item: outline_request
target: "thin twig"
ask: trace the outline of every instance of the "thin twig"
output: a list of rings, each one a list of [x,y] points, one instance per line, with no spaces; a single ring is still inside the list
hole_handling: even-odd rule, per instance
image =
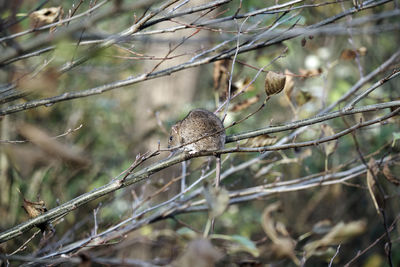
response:
[[[215,152],[211,151],[205,151],[194,154],[181,153],[169,158],[165,159],[136,172],[126,175],[123,179],[113,180],[101,187],[93,190],[61,205],[55,208],[49,210],[45,213],[1,233],[0,234],[0,243],[20,235],[24,232],[41,223],[48,222],[61,216],[64,216],[78,207],[90,201],[98,198],[109,193],[136,183],[140,181],[148,178],[153,174],[159,171],[175,164],[194,157],[215,155]],[[380,122],[393,116],[399,112],[400,108],[397,108],[396,110],[382,117],[359,124],[355,125],[351,129],[345,130],[333,136],[323,138],[319,140],[294,144],[257,148],[227,148],[216,152],[218,153],[249,152],[260,152],[260,151],[284,149],[292,147],[313,146],[317,144],[330,141],[349,133],[358,128],[363,127]]]
[[[80,124],[77,128],[73,129],[69,129],[64,133],[50,138],[55,139],[62,137],[63,137],[79,130],[83,127],[83,124]],[[31,142],[28,140],[0,140],[0,145],[1,143],[10,144],[17,144]]]

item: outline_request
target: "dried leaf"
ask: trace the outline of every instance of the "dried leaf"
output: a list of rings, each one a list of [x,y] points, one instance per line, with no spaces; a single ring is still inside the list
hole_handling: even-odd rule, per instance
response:
[[[252,147],[260,147],[269,146],[275,144],[278,138],[275,136],[271,136],[268,134],[264,134],[253,138],[249,138],[245,144],[245,146]]]
[[[323,149],[326,156],[327,157],[335,151],[337,146],[337,140],[333,140],[333,141],[323,143]],[[334,135],[335,133],[331,127],[330,126],[326,124],[322,124],[321,126],[322,132],[322,137],[326,137]]]
[[[386,179],[393,184],[397,186],[399,186],[400,185],[400,181],[397,177],[392,174],[389,168],[388,164],[385,164],[383,169],[383,173]]]
[[[172,263],[172,266],[192,267],[193,266],[206,267],[210,267],[214,266],[217,261],[223,257],[222,253],[212,245],[210,241],[206,239],[198,239],[189,243],[188,247],[185,251],[176,261]]]
[[[293,73],[286,69],[284,73],[286,76],[286,80],[284,89],[285,97],[281,97],[280,100],[281,104],[285,106],[289,106],[293,113],[293,114],[297,114],[296,108],[295,107],[292,101],[292,94],[294,90],[294,84]]]
[[[370,195],[373,201],[375,207],[378,214],[380,214],[380,208],[384,208],[383,205],[384,202],[376,184],[377,181],[375,179],[377,176],[378,172],[378,168],[373,158],[371,158],[368,164],[367,177],[367,184]]]
[[[325,235],[321,239],[307,243],[304,247],[304,251],[306,252],[306,257],[308,258],[316,254],[318,249],[334,245],[342,244],[357,236],[361,235],[365,232],[367,228],[367,224],[365,220],[358,220],[360,221],[355,221],[348,223],[340,222],[336,225]]]
[[[285,236],[279,235],[275,224],[274,220],[271,215],[280,208],[280,202],[276,202],[267,206],[263,212],[262,219],[262,226],[266,234],[273,243],[273,246],[271,246],[271,252],[273,252],[274,256],[278,258],[290,258],[296,265],[300,265],[300,262],[296,256],[294,249],[297,243],[289,236]],[[279,227],[282,228],[282,225]]]
[[[279,234],[286,237],[290,237],[290,235],[285,225],[281,222],[277,222],[275,226],[275,228],[278,234]]]
[[[214,61],[213,79],[214,89],[217,90],[221,87],[221,85],[226,83],[230,80],[226,78],[228,77],[229,79],[229,69],[231,64],[231,60],[227,59],[223,59],[225,60],[219,60],[215,62]]]
[[[227,98],[229,87],[228,89],[229,84],[230,72],[231,60],[227,59],[223,59],[225,60],[220,60],[215,62],[214,64],[213,77],[214,90],[218,93],[219,99],[222,100]]]
[[[361,47],[356,50],[360,56],[365,56],[367,52],[367,48],[363,46],[364,47]]]
[[[22,206],[27,214],[28,214],[29,218],[34,218],[42,214],[47,211],[47,209],[45,205],[45,202],[41,200],[37,202],[33,202],[29,201],[24,198],[23,201],[23,206]]]
[[[345,49],[341,52],[340,59],[345,60],[354,60],[356,56],[356,52],[353,50],[349,49]]]
[[[290,72],[290,71],[286,69],[284,73],[286,76],[286,80],[284,88],[284,91],[288,99],[290,99],[293,91],[294,86],[294,82],[292,74],[294,74]]]
[[[62,7],[61,6],[57,7],[44,8],[31,13],[30,17],[35,26],[38,27],[43,25],[52,23],[56,21],[61,17],[62,13]]]
[[[43,200],[40,200],[36,202],[31,201],[27,200],[22,195],[23,199],[23,206],[22,206],[27,214],[28,214],[29,218],[34,218],[48,211]],[[45,222],[38,225],[37,226],[41,231],[45,233],[50,232],[50,236],[47,237],[50,237],[55,231],[53,225],[49,222]],[[23,194],[20,191],[21,195]]]
[[[313,77],[321,75],[323,71],[322,68],[312,69],[301,69],[300,67],[299,72],[302,77],[300,78],[304,79],[309,77]]]
[[[269,71],[266,76],[265,81],[265,91],[268,96],[277,94],[281,92],[285,87],[286,80],[286,76],[282,74],[274,73],[276,72]]]
[[[236,112],[241,111],[248,108],[249,107],[254,104],[258,102],[260,98],[260,95],[257,95],[255,96],[240,102],[234,105],[231,109],[232,112]]]
[[[303,37],[302,41],[301,39],[301,45],[303,48],[306,44],[306,38]]]
[[[275,229],[274,222],[273,218],[271,217],[271,213],[276,211],[280,208],[281,204],[280,202],[276,202],[276,203],[271,204],[264,209],[262,217],[262,226],[264,231],[270,239],[274,242],[279,238]]]
[[[345,60],[354,60],[358,53],[359,56],[365,56],[367,52],[367,48],[365,47],[361,47],[355,50],[348,49],[344,49],[341,54],[340,59]]]
[[[210,209],[210,210],[209,214],[211,218],[215,218],[223,214],[228,206],[229,202],[229,195],[228,191],[223,188],[219,187],[219,188],[212,187],[208,185],[209,186],[205,186],[203,192],[208,205]]]

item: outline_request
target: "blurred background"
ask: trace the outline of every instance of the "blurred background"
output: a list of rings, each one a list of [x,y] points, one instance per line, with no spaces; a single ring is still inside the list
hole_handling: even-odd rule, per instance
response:
[[[229,135],[313,117],[334,103],[333,111],[344,107],[348,102],[336,102],[358,82],[362,80],[363,91],[399,68],[400,19],[397,1],[371,1],[352,1],[332,2],[306,1],[209,1],[173,1],[134,34],[103,47],[104,41],[128,29],[167,2],[93,1],[19,1],[1,1],[2,59],[0,73],[1,84],[0,205],[0,230],[4,231],[30,218],[21,205],[28,202],[44,202],[49,209],[106,184],[130,166],[138,156],[167,146],[169,128],[195,107],[215,111],[226,98],[231,78],[233,93],[243,90],[242,94],[232,99],[224,122],[226,126],[245,117],[259,108],[265,98],[265,79],[267,70],[286,75],[285,89],[268,100],[265,106],[248,119],[226,130]],[[267,263],[273,266],[327,266],[332,259],[337,267],[345,264],[383,235],[381,239],[349,266],[389,266],[387,234],[391,236],[391,256],[394,267],[400,263],[399,231],[397,226],[386,232],[399,216],[399,116],[394,116],[384,122],[365,127],[323,145],[274,151],[265,158],[252,162],[261,153],[232,153],[223,155],[222,173],[233,170],[221,183],[230,192],[312,176],[316,177],[348,170],[373,158],[378,161],[391,156],[391,165],[380,164],[376,182],[385,194],[384,216],[378,214],[371,196],[365,172],[346,181],[276,193],[229,205],[216,222],[214,236],[200,240],[208,218],[207,211],[178,214],[172,218],[144,225],[122,237],[94,247],[82,247],[67,254],[73,264],[101,264],[138,266],[142,264],[186,266],[196,260],[200,266],[262,266]],[[148,179],[85,204],[54,223],[55,232],[47,240],[40,232],[14,255],[34,257],[45,256],[77,241],[107,229],[141,211],[174,197],[180,191],[180,182],[174,182],[162,192],[157,191],[181,174],[181,165],[177,164],[154,174]],[[210,56],[204,63],[101,93],[43,105],[9,114],[6,110],[21,104],[93,88],[99,89],[123,80],[195,62]],[[358,123],[385,115],[388,109],[340,117],[314,125],[290,139],[290,143],[312,140],[337,133]],[[362,106],[400,100],[399,78],[392,78],[356,104]],[[188,161],[186,184],[191,184],[215,164],[205,156]],[[227,147],[272,145],[292,132],[286,131],[226,145]],[[9,254],[15,251],[36,232],[36,228],[0,245],[0,253]],[[13,38],[4,37],[83,14],[77,19]],[[243,47],[248,42],[279,41],[271,45],[265,44],[234,54],[238,42]],[[313,31],[311,26],[350,10],[351,14]],[[169,152],[163,152],[138,167],[147,166],[169,156]],[[234,51],[229,60],[212,60],[225,51]],[[370,79],[361,80],[385,63],[389,62]],[[205,5],[211,6],[195,13],[183,12]],[[284,36],[291,29],[296,30],[292,36]],[[248,162],[248,168],[234,168]],[[217,114],[223,118],[225,107]],[[11,260],[11,266],[23,261]],[[201,54],[211,48],[216,48],[207,54]]]

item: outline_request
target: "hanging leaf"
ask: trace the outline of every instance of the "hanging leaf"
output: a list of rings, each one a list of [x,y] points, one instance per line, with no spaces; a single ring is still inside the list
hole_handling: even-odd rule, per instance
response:
[[[224,60],[219,60],[215,62],[214,61],[213,79],[214,89],[217,90],[222,86],[220,85],[227,83],[228,79],[226,79],[229,73],[229,69],[231,61],[228,59],[222,59]]]
[[[355,50],[349,49],[345,49],[341,52],[340,59],[345,60],[354,60],[356,57],[358,53],[359,55],[360,56],[365,56],[367,52],[367,48],[365,47],[361,47]]]
[[[284,89],[285,94],[289,100],[290,100],[293,90],[294,86],[294,82],[292,74],[289,70],[286,69],[284,73],[286,77],[286,79]]]
[[[364,47],[361,47],[356,50],[360,56],[365,56],[367,52],[367,48],[363,46]]]
[[[272,217],[272,213],[276,211],[280,208],[280,201],[275,203],[271,204],[264,209],[262,217],[262,226],[266,234],[273,243],[271,250],[275,257],[280,258],[290,258],[296,265],[300,265],[300,262],[296,256],[294,251],[296,244],[295,240],[294,240],[289,236],[284,236],[278,233],[274,218]],[[282,228],[282,224],[281,226],[278,228]]]
[[[340,222],[336,225],[326,234],[322,238],[318,240],[307,243],[304,247],[304,251],[306,252],[306,257],[308,258],[318,253],[318,250],[323,249],[329,246],[341,244],[345,243],[353,238],[362,234],[366,231],[367,227],[367,222],[364,220],[358,220],[360,221],[355,221],[347,223]]]
[[[388,164],[385,164],[383,170],[384,177],[390,182],[395,185],[398,186],[400,185],[400,181],[397,177],[392,174],[389,168]]]
[[[337,140],[333,140],[333,141],[323,143],[323,149],[326,156],[327,157],[335,151],[337,146],[338,141]],[[321,125],[322,133],[322,137],[326,137],[334,135],[335,133],[332,128],[328,125],[327,124],[323,124]]]
[[[47,209],[45,205],[45,202],[41,200],[37,202],[35,202],[29,201],[24,198],[23,201],[23,206],[22,206],[27,214],[28,214],[29,218],[34,218],[42,214],[47,211]]]
[[[309,77],[313,77],[321,75],[323,71],[322,68],[312,69],[301,69],[300,67],[299,72],[303,80]]]
[[[341,52],[340,59],[345,60],[351,60],[355,59],[356,55],[356,52],[353,50],[349,49],[345,49]]]
[[[301,39],[301,45],[303,48],[306,44],[306,38],[303,37],[302,41]]]
[[[296,116],[297,112],[295,107],[292,101],[292,95],[294,87],[293,73],[286,69],[284,73],[286,76],[286,80],[284,90],[285,97],[281,98],[280,99],[281,104],[285,105],[286,107],[288,104],[294,115]]]
[[[230,73],[231,60],[227,59],[223,59],[225,60],[220,60],[215,62],[214,64],[213,77],[213,81],[214,89],[218,94],[219,99],[222,100],[226,99],[228,94],[228,87],[229,83]]]
[[[373,158],[371,158],[368,164],[367,177],[367,184],[369,192],[375,207],[378,214],[380,214],[380,208],[384,208],[383,206],[384,204],[383,197],[380,192],[377,186],[375,178],[377,177],[378,172],[378,168]]]
[[[22,206],[25,211],[29,217],[31,219],[36,217],[48,211],[47,210],[44,200],[39,200],[36,202],[31,201],[27,200],[23,195],[23,204]],[[55,230],[51,222],[45,222],[38,225],[37,226],[44,234],[48,233],[52,234],[50,236],[55,232]],[[20,191],[21,195],[23,194]]]
[[[285,87],[286,80],[286,76],[282,74],[274,73],[276,72],[269,71],[266,76],[265,81],[265,91],[268,96],[274,95],[280,93]]]
[[[260,147],[269,146],[275,144],[278,139],[276,136],[271,136],[268,134],[264,134],[253,138],[249,138],[247,142],[243,145],[245,146],[250,147]]]

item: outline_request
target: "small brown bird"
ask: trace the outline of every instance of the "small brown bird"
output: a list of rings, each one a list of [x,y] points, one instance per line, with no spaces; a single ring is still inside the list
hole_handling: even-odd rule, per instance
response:
[[[172,126],[168,144],[168,147],[171,148],[183,145],[183,150],[188,151],[192,154],[201,151],[211,151],[223,149],[224,147],[226,136],[225,130],[222,122],[216,115],[209,111],[202,109],[194,109],[183,119]],[[220,177],[220,172],[221,166],[220,155],[216,155],[216,186],[219,187]],[[201,139],[199,139],[204,136],[208,136]],[[176,150],[181,148],[177,148]]]

